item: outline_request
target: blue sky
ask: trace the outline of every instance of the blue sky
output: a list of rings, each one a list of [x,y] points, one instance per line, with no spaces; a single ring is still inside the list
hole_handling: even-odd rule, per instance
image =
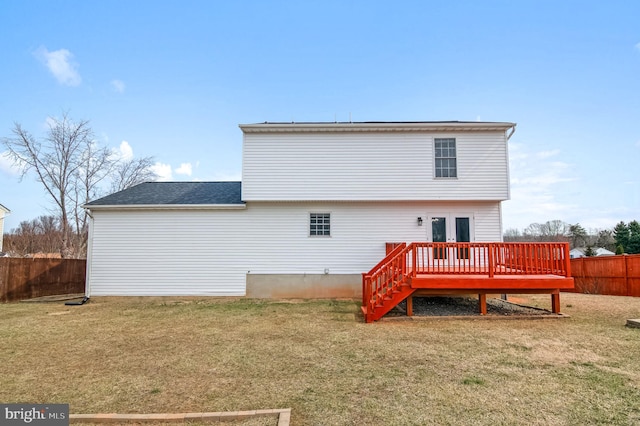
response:
[[[609,228],[620,220],[640,219],[640,1],[393,1],[65,1],[3,0],[0,4],[0,46],[4,55],[0,72],[0,136],[9,136],[15,121],[39,136],[45,133],[47,118],[67,111],[73,119],[89,119],[99,143],[135,156],[154,156],[165,180],[227,180],[240,178],[242,134],[237,124],[270,121],[396,121],[467,120],[517,122],[519,127],[510,142],[512,200],[503,203],[504,228],[523,228],[531,223],[557,219],[591,228]],[[16,170],[0,157],[0,203],[12,210],[5,224],[5,231],[47,212],[51,204],[32,175],[20,180]]]

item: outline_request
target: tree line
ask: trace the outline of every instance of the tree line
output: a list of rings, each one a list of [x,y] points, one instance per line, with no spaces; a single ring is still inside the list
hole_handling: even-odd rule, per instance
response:
[[[152,169],[153,157],[128,158],[109,148],[100,146],[93,133],[88,120],[73,121],[65,111],[60,119],[48,118],[48,130],[43,138],[37,138],[19,124],[15,122],[11,137],[2,138],[2,143],[6,149],[6,155],[21,172],[21,179],[32,174],[41,185],[52,203],[52,215],[39,217],[30,221],[21,222],[19,227],[6,234],[4,250],[13,255],[42,252],[47,253],[59,253],[64,258],[78,258],[86,256],[88,216],[82,205],[109,192],[116,192],[143,182],[158,179]]]
[[[543,223],[535,223],[531,224],[521,231],[515,228],[506,229],[503,236],[505,242],[569,242],[571,248],[584,248],[587,256],[595,256],[595,249],[602,247],[617,254],[640,254],[640,224],[637,220],[633,220],[628,223],[621,221],[612,229],[587,230],[578,223],[570,224],[557,219]]]

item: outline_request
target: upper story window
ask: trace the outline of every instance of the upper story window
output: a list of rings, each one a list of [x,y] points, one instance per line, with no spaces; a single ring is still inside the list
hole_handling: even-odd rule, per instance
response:
[[[455,138],[437,138],[434,140],[435,144],[435,177],[440,178],[453,178],[457,177],[457,167],[456,144]]]
[[[310,236],[330,236],[330,213],[310,213]]]

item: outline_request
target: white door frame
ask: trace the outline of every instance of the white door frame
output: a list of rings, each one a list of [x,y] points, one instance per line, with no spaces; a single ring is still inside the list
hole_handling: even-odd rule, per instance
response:
[[[444,217],[446,221],[446,242],[456,242],[457,238],[456,231],[456,218],[469,218],[469,232],[470,242],[476,241],[475,240],[474,214],[471,212],[455,212],[448,211],[444,212],[432,212],[426,214],[427,220],[427,224],[426,228],[427,235],[426,237],[428,242],[433,242],[432,222],[433,218],[437,218]]]

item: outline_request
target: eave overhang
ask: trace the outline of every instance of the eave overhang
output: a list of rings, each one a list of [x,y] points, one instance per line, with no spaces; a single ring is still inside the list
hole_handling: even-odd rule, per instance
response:
[[[246,209],[246,204],[163,204],[133,205],[83,205],[82,207],[87,210],[94,211],[114,211],[153,210],[241,210]]]
[[[274,123],[240,124],[240,129],[245,133],[295,133],[318,132],[477,132],[506,131],[515,127],[516,123],[506,122],[456,122],[351,122],[317,123],[297,122],[287,123]]]

